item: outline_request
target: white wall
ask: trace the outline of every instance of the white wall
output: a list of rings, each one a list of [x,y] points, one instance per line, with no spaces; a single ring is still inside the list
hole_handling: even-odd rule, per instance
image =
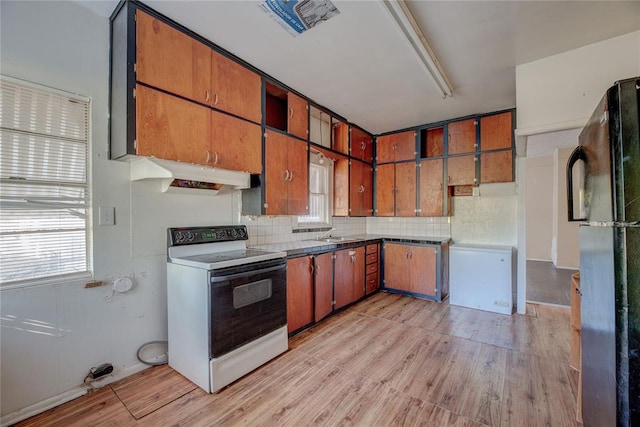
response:
[[[90,148],[92,207],[111,206],[116,208],[116,226],[93,226],[92,235],[94,278],[107,281],[119,275],[133,276],[135,283],[134,291],[113,297],[109,285],[85,290],[82,282],[63,282],[45,286],[0,291],[1,343],[0,403],[3,425],[80,393],[84,390],[79,387],[90,368],[109,361],[114,365],[113,379],[143,368],[136,358],[137,348],[146,341],[166,338],[166,228],[170,226],[239,223],[239,194],[211,197],[160,194],[148,191],[138,184],[130,185],[128,163],[107,160],[107,146],[109,22],[75,3],[59,1],[2,1],[0,7],[1,23],[0,70],[3,74],[91,97],[92,101],[92,127]],[[95,225],[97,208],[92,214]]]
[[[554,218],[553,202],[554,188],[554,160],[552,155],[526,158],[526,221],[527,243],[527,260],[551,261],[552,257],[553,228]]]
[[[640,75],[640,30],[632,33],[589,45],[516,67],[516,84],[517,134],[528,135],[563,129],[583,127],[606,90],[614,81]]]
[[[560,148],[554,151],[555,166],[554,177],[554,220],[553,227],[555,240],[554,245],[553,261],[556,266],[560,268],[579,269],[579,249],[578,222],[568,222],[567,207],[566,165],[573,148]]]

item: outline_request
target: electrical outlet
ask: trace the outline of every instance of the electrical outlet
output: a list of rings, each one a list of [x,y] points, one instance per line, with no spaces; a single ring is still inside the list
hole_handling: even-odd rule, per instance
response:
[[[115,225],[115,207],[99,207],[98,210],[99,218],[98,225],[103,226]]]

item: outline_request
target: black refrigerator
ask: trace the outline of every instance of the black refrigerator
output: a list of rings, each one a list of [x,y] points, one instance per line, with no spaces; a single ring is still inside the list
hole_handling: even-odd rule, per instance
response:
[[[640,77],[617,82],[606,93],[580,135],[579,144],[570,157],[567,165],[568,211],[570,221],[579,221],[582,358],[582,378],[583,418],[585,426],[640,426],[640,127],[639,93]]]

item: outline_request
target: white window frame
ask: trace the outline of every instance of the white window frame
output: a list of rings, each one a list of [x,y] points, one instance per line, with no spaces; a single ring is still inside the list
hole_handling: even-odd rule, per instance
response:
[[[39,210],[60,211],[62,217],[70,215],[82,219],[79,223],[84,225],[74,229],[83,234],[84,246],[80,251],[69,251],[69,255],[77,257],[77,252],[84,254],[84,265],[76,263],[75,268],[60,268],[54,272],[49,270],[50,274],[18,272],[15,279],[0,277],[0,289],[4,290],[65,282],[92,277],[91,231],[90,178],[91,117],[92,105],[90,98],[7,76],[0,74],[0,83],[2,87],[0,119],[4,108],[6,117],[0,121],[2,138],[7,138],[6,146],[20,146],[21,142],[15,142],[21,137],[28,143],[37,145],[36,140],[47,140],[47,147],[51,147],[57,141],[71,142],[85,158],[84,176],[73,180],[12,177],[0,170],[0,209],[4,215],[12,210],[31,213]],[[50,109],[48,114],[41,115],[42,121],[33,122],[34,116],[30,111],[40,108],[47,108],[41,104],[24,111],[18,110],[17,114],[26,114],[33,125],[26,126],[25,122],[16,117],[16,109],[8,95],[15,88],[34,92],[33,100],[50,97],[54,100],[80,103],[85,107],[84,116],[84,132],[69,137],[53,131],[59,123],[61,130],[65,126],[63,110]],[[49,235],[56,232],[54,228],[44,226],[40,229],[24,229],[5,227],[0,234],[0,238],[10,235],[26,236]],[[21,197],[16,185],[10,194],[1,190],[4,185],[10,187],[17,181],[24,182],[27,190],[35,191],[33,186],[54,189],[51,193],[41,190],[41,194],[37,196],[32,194]],[[82,189],[83,197],[61,196],[71,188]],[[4,251],[10,252],[11,244],[3,249],[0,240],[0,263]],[[42,165],[42,171],[49,171],[44,164],[51,160],[50,155]],[[63,237],[70,228],[61,228],[59,234]],[[46,215],[42,221],[51,220]],[[60,151],[56,153],[61,157],[64,153]],[[82,144],[86,146],[83,153]],[[55,194],[57,188],[61,193]]]
[[[309,184],[309,205],[310,211],[308,216],[298,216],[298,228],[318,228],[332,226],[333,198],[333,194],[334,190],[333,186],[334,164],[333,160],[328,158],[319,152],[311,151],[309,161],[309,168],[324,168],[326,172],[325,175],[326,182],[324,184],[325,191],[324,196],[324,202],[325,208],[323,214],[319,220],[314,220],[311,210],[312,206],[311,201],[313,196],[318,196],[311,191],[312,187],[311,182]]]

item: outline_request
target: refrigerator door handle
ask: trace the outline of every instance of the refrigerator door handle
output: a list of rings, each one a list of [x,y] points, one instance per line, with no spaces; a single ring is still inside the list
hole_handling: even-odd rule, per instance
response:
[[[577,146],[571,154],[568,160],[566,171],[567,193],[568,221],[586,221],[586,217],[582,218],[574,218],[574,203],[573,170],[576,163],[580,160],[586,163],[586,156],[584,148],[581,146]]]

